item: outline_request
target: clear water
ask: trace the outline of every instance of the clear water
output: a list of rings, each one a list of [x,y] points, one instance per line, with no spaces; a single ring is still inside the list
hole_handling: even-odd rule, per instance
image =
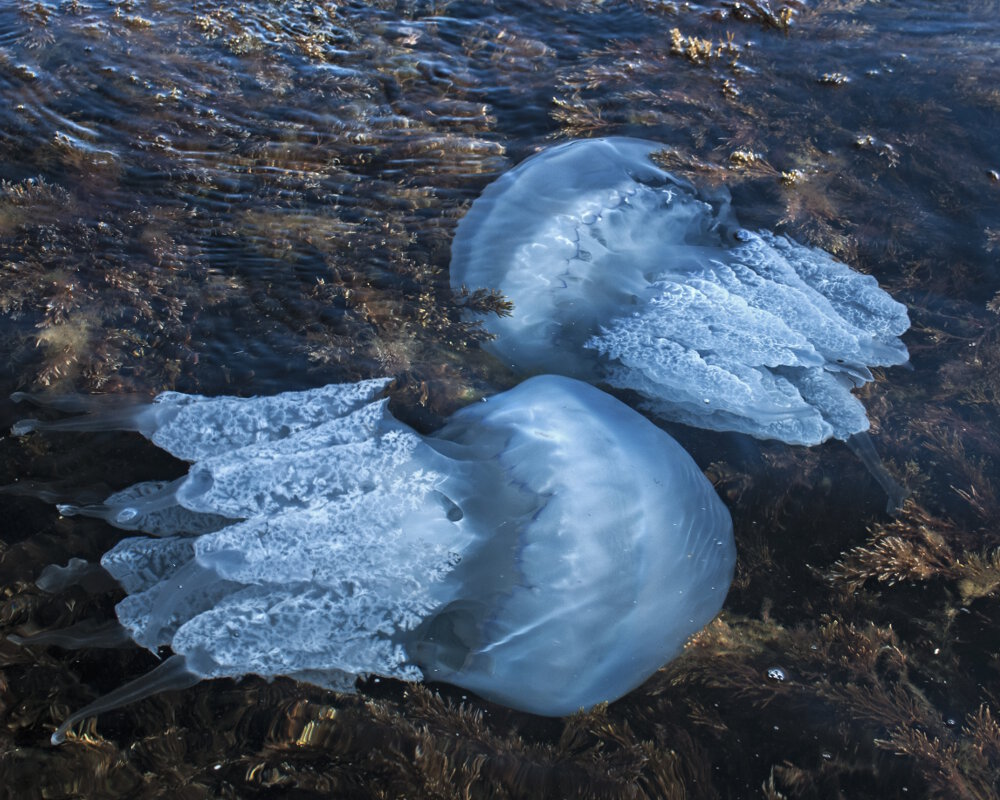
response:
[[[894,523],[882,515],[881,491],[846,449],[834,444],[807,450],[673,427],[733,510],[741,565],[722,622],[646,687],[589,720],[548,723],[467,698],[486,717],[474,724],[411,686],[371,682],[353,699],[289,683],[209,684],[104,716],[80,741],[53,752],[44,743],[61,715],[150,667],[142,652],[0,647],[0,773],[29,796],[151,796],[172,782],[191,782],[191,796],[378,796],[432,796],[436,780],[485,796],[661,796],[681,784],[690,796],[751,797],[768,785],[791,796],[922,796],[935,793],[939,774],[971,793],[997,779],[999,752],[976,747],[982,704],[999,717],[995,642],[1000,633],[996,591],[971,592],[967,565],[1000,547],[1000,336],[996,311],[1000,289],[1000,12],[995,1],[750,3],[576,2],[198,2],[194,0],[19,2],[0,7],[0,390],[152,394],[163,389],[254,395],[391,373],[396,414],[427,431],[462,403],[516,381],[477,347],[482,337],[448,287],[449,244],[456,222],[488,181],[542,146],[571,137],[623,134],[658,140],[671,148],[670,168],[698,183],[726,183],[743,224],[786,232],[872,274],[910,309],[912,371],[890,370],[863,397],[877,431],[876,446],[917,503]],[[45,564],[99,556],[117,534],[24,497],[0,496],[5,506],[0,567],[0,624],[21,635],[110,614],[115,594],[41,593],[32,583]],[[38,479],[71,487],[117,487],[184,468],[128,436],[0,439],[0,483]],[[876,562],[892,573],[850,583],[858,548],[893,536],[918,555]],[[3,403],[0,424],[6,428],[21,412]],[[442,687],[442,703],[463,701],[462,693]]]

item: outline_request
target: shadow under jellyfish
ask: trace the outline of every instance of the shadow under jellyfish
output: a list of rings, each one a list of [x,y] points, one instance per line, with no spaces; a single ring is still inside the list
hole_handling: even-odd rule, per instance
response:
[[[848,442],[888,492],[890,509],[900,506],[904,493],[882,466],[866,433],[870,425],[864,408],[850,390],[874,379],[869,367],[905,364],[909,357],[900,337],[910,327],[906,308],[883,291],[873,277],[856,272],[823,251],[765,231],[753,232],[738,227],[725,189],[706,194],[658,167],[651,158],[663,146],[651,141],[616,137],[567,142],[533,155],[489,185],[460,222],[452,245],[451,286],[499,289],[513,304],[513,314],[483,322],[496,339],[484,346],[520,373],[557,373],[639,392],[648,411],[698,427],[811,446],[833,437]]]
[[[97,516],[114,525],[156,535],[126,538],[103,557],[102,565],[128,592],[115,611],[132,640],[152,650],[168,644],[175,653],[159,667],[70,716],[52,737],[58,743],[73,722],[162,690],[221,676],[284,675],[345,692],[361,674],[446,681],[512,707],[543,715],[562,715],[622,696],[680,651],[687,637],[712,619],[722,605],[732,577],[735,555],[730,515],[694,462],[672,438],[616,399],[582,382],[544,375],[454,414],[438,432],[423,437],[390,416],[385,400],[372,400],[389,381],[376,380],[250,399],[163,394],[147,405],[47,422],[24,420],[13,431],[22,435],[34,430],[136,429],[166,451],[193,463],[187,475],[174,483],[140,483],[93,505],[61,506],[63,513]],[[90,631],[75,638],[83,646],[115,640]],[[62,631],[51,643],[73,644],[73,631]],[[80,411],[96,405],[81,399]]]

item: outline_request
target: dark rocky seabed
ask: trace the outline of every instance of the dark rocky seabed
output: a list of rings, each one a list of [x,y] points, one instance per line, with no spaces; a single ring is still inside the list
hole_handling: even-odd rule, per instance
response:
[[[885,515],[882,490],[839,442],[807,449],[666,425],[707,472],[733,513],[740,563],[724,612],[678,658],[623,700],[568,719],[546,720],[500,708],[450,687],[370,680],[348,697],[285,680],[218,681],[158,696],[79,725],[67,744],[53,749],[47,739],[64,715],[154,666],[155,657],[137,648],[68,650],[0,642],[0,793],[15,797],[800,798],[997,797],[1000,768],[1000,141],[1000,8],[995,1],[929,2],[710,0],[703,5],[645,0],[545,0],[541,2],[199,2],[195,0],[9,1],[0,10],[0,397],[16,390],[53,392],[259,394],[391,374],[394,413],[426,431],[459,406],[517,381],[478,347],[484,336],[462,311],[493,312],[500,300],[487,292],[455,297],[448,284],[449,243],[457,220],[487,182],[542,146],[573,137],[625,134],[662,141],[668,167],[700,184],[726,183],[743,225],[783,231],[870,273],[911,311],[911,370],[888,369],[863,391],[879,452],[912,496],[896,518]],[[120,590],[42,592],[33,583],[44,566],[77,557],[95,561],[123,534],[95,521],[63,518],[46,502],[0,494],[0,633],[25,635],[111,615]],[[0,484],[35,481],[107,490],[185,469],[136,436],[70,435],[0,439]],[[3,431],[24,412],[5,400],[0,406]]]

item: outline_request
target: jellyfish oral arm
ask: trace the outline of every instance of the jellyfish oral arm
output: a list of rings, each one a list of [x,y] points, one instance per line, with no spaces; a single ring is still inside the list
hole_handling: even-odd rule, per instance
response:
[[[196,685],[203,677],[189,668],[187,659],[179,654],[167,658],[164,662],[147,674],[112,691],[70,715],[60,724],[51,737],[52,744],[57,745],[65,741],[67,731],[77,722],[123,706],[164,691],[183,689]]]
[[[887,470],[876,450],[871,437],[867,432],[860,432],[846,439],[845,444],[862,462],[885,492],[888,498],[886,509],[887,513],[894,515],[900,511],[909,493]]]

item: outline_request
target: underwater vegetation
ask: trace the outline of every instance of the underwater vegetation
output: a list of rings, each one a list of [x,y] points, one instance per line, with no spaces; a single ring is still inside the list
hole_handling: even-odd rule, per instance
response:
[[[725,186],[741,225],[825,250],[906,305],[912,327],[903,337],[913,371],[871,369],[874,380],[857,389],[885,464],[912,494],[896,518],[884,515],[884,497],[852,454],[836,442],[811,449],[663,423],[702,468],[732,513],[738,557],[734,582],[720,617],[690,641],[678,657],[622,699],[561,719],[508,710],[454,686],[371,679],[346,695],[285,678],[205,681],[180,693],[167,691],[74,727],[58,749],[48,739],[68,714],[156,667],[171,652],[15,644],[3,637],[55,632],[89,619],[112,619],[124,592],[92,575],[81,585],[60,585],[46,568],[98,561],[124,534],[100,519],[58,515],[50,502],[4,494],[0,560],[0,777],[20,797],[216,797],[993,798],[1000,778],[1000,609],[996,580],[1000,539],[1000,341],[997,298],[1000,43],[994,2],[878,3],[859,1],[682,3],[617,0],[449,2],[18,2],[0,8],[0,397],[16,391],[136,394],[270,395],[389,374],[392,415],[426,436],[462,405],[513,386],[519,377],[485,349],[487,314],[511,310],[497,292],[454,294],[449,282],[450,245],[458,222],[487,185],[533,154],[575,137],[639,137],[663,144],[656,165],[705,192]],[[189,468],[138,435],[101,432],[0,438],[0,484],[92,488],[93,504],[136,482],[181,479]],[[0,429],[7,431],[24,410],[0,402]]]

